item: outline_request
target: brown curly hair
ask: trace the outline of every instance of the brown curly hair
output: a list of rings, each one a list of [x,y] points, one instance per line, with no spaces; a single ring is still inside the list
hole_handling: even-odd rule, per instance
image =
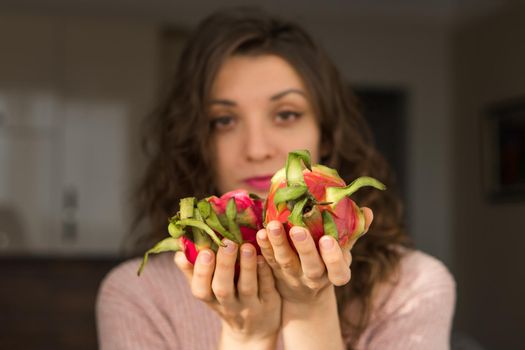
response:
[[[352,280],[347,286],[336,288],[340,312],[350,299],[359,300],[363,309],[358,324],[351,324],[342,317],[341,321],[346,340],[361,333],[369,319],[374,286],[394,275],[401,257],[397,247],[410,245],[402,223],[402,205],[394,189],[394,178],[387,163],[375,148],[370,130],[358,110],[356,98],[346,89],[336,68],[324,52],[301,27],[291,22],[279,20],[261,11],[242,8],[218,12],[205,19],[189,39],[180,59],[172,85],[163,101],[146,122],[148,127],[144,145],[150,161],[137,192],[137,224],[147,222],[147,227],[135,242],[140,249],[166,236],[167,218],[177,211],[179,199],[186,196],[204,197],[216,193],[212,162],[208,155],[210,130],[206,107],[210,88],[221,65],[230,55],[277,55],[289,62],[303,79],[310,94],[320,128],[323,153],[321,163],[336,169],[347,182],[361,175],[373,176],[387,185],[388,191],[361,190],[354,197],[358,205],[371,207],[375,214],[374,222],[368,233],[356,243],[352,251]]]

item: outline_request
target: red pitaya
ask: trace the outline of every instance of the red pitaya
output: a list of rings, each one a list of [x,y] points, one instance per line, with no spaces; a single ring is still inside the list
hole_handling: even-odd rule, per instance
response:
[[[347,186],[336,170],[320,165],[311,165],[309,152],[304,150],[289,153],[285,168],[278,171],[272,178],[270,192],[265,204],[265,225],[273,220],[278,220],[283,224],[287,234],[292,226],[300,226],[307,227],[316,243],[325,234],[333,236],[339,243],[343,247],[360,237],[364,233],[365,227],[364,215],[361,209],[348,197],[363,186],[371,186],[382,190],[386,188],[384,184],[370,177],[359,177]]]
[[[256,232],[262,228],[262,211],[263,203],[261,199],[243,190],[235,190],[226,193],[220,197],[212,196],[196,202],[194,197],[183,198],[180,202],[180,211],[169,220],[168,231],[171,236],[159,242],[152,248],[146,252],[138,271],[139,276],[147,262],[149,254],[155,254],[168,251],[183,251],[190,262],[194,265],[199,251],[210,248],[215,251],[222,245],[221,238],[227,238],[239,244],[246,242],[252,243],[256,247],[258,254],[260,250],[256,242]]]

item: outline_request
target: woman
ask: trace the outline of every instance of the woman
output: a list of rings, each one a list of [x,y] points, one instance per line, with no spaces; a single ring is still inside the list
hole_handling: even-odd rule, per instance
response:
[[[454,281],[442,264],[429,256],[410,248],[402,223],[401,205],[393,191],[360,190],[354,198],[359,205],[371,208],[376,216],[368,233],[355,243],[351,253],[342,251],[331,237],[322,238],[319,253],[308,231],[296,226],[290,234],[297,251],[292,250],[279,223],[271,222],[256,235],[264,257],[257,257],[253,246],[245,243],[240,247],[229,241],[217,253],[202,251],[193,267],[180,252],[175,255],[176,268],[168,253],[152,259],[141,279],[135,277],[138,259],[125,263],[110,273],[101,287],[97,305],[99,339],[102,348],[179,349],[235,348],[268,349],[283,346],[292,349],[435,349],[447,348],[454,305]],[[392,177],[385,161],[374,147],[370,133],[334,66],[323,52],[300,27],[256,11],[231,10],[210,16],[197,29],[183,53],[169,95],[154,115],[149,141],[151,161],[139,190],[139,220],[148,223],[150,243],[165,237],[167,218],[176,212],[179,199],[186,196],[204,197],[240,188],[265,196],[271,175],[285,164],[288,151],[308,148],[313,160],[337,169],[346,182],[362,175],[372,176],[392,187]],[[239,282],[234,282],[234,263],[238,254],[241,261]],[[372,222],[372,212],[367,209],[367,226]]]

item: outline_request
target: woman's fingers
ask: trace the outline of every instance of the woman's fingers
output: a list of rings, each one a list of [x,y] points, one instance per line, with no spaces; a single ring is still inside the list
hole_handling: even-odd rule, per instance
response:
[[[319,246],[322,258],[328,272],[328,278],[334,285],[339,286],[343,285],[349,282],[351,277],[350,269],[343,252],[338,243],[333,237],[324,235],[319,241]]]
[[[256,236],[257,242],[260,248],[262,255],[269,266],[274,270],[279,268],[277,263],[275,259],[273,248],[268,238],[268,235],[266,229],[262,229],[257,232]]]
[[[317,280],[321,278],[325,275],[325,267],[312,237],[308,230],[302,227],[295,226],[290,229],[290,236],[299,256],[304,277],[310,280]]]
[[[264,302],[270,302],[274,300],[278,296],[276,290],[274,277],[272,271],[270,267],[263,256],[257,256],[257,274],[259,295],[259,299]]]
[[[370,208],[366,207],[363,207],[361,208],[365,218],[365,231],[366,233],[369,229],[374,217],[373,212]]]
[[[183,273],[185,277],[190,284],[192,279],[194,266],[187,259],[184,253],[180,251],[179,251],[175,253],[174,257],[174,261],[177,266]]]
[[[220,247],[217,254],[215,270],[211,284],[212,291],[220,304],[232,304],[236,301],[234,282],[235,268],[235,264],[237,257],[237,253],[238,247],[236,243],[227,239],[223,239],[224,246]]]
[[[257,298],[258,294],[258,286],[257,261],[256,250],[252,244],[246,243],[241,246],[240,253],[240,268],[239,279],[237,285],[238,294],[241,301],[249,302],[249,301]]]
[[[343,257],[347,266],[350,266],[352,262],[352,256],[350,251],[345,249],[344,251],[343,249]]]
[[[300,263],[297,255],[290,246],[288,240],[287,236],[281,223],[275,220],[268,223],[266,233],[272,247],[275,259],[281,270],[286,274],[294,276],[298,276],[301,274]]]
[[[199,252],[193,270],[193,276],[191,279],[191,287],[193,295],[197,298],[201,300],[206,302],[210,302],[214,300],[214,296],[211,287],[211,283],[214,271],[214,262],[215,258],[214,253],[210,250],[204,250]]]

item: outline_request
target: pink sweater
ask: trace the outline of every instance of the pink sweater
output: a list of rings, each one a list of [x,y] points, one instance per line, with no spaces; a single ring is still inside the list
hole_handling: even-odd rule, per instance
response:
[[[172,254],[164,253],[151,259],[140,278],[135,274],[141,260],[136,259],[125,262],[110,272],[101,285],[96,306],[97,325],[100,349],[216,349],[220,333],[220,322],[218,316],[203,303],[194,298],[184,277],[174,264]],[[375,305],[368,327],[357,342],[357,349],[449,349],[450,331],[455,301],[455,281],[442,263],[430,256],[418,251],[409,251],[402,259],[398,283],[385,284],[380,287],[375,298]],[[354,316],[357,305],[350,304],[345,313],[345,318]],[[282,340],[277,347],[282,348]]]

